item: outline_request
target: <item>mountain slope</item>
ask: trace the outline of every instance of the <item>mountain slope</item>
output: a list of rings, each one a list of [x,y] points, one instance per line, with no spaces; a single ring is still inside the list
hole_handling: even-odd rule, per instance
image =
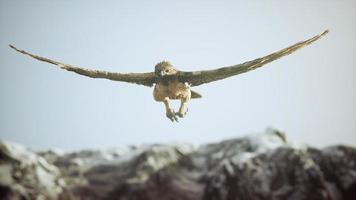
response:
[[[203,145],[197,148],[187,144],[159,144],[103,150],[87,150],[75,152],[66,152],[48,151],[35,153],[23,147],[7,142],[0,142],[0,196],[6,199],[110,199],[143,200],[165,199],[170,200],[185,200],[202,199],[206,200],[259,199],[294,199],[298,200],[311,199],[323,200],[356,199],[356,148],[346,146],[335,146],[319,149],[306,146],[295,146],[287,141],[285,134],[274,130],[267,130],[266,132],[241,138],[227,140],[217,143]],[[17,175],[19,168],[24,171],[22,176]],[[37,172],[42,170],[46,171],[45,175]],[[20,148],[13,148],[14,145]]]

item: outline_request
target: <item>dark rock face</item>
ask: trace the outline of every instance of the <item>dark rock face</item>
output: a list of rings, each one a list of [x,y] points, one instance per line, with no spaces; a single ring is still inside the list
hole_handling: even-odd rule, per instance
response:
[[[308,152],[311,156],[313,160],[320,168],[327,182],[327,184],[331,186],[342,194],[343,199],[353,200],[356,199],[356,149],[351,147],[343,146],[335,146],[326,148],[321,151],[313,148],[309,148]]]
[[[236,197],[241,197],[240,199],[310,199],[331,199],[330,192],[325,184],[325,180],[322,173],[319,169],[317,165],[315,165],[306,152],[300,150],[296,150],[288,148],[279,148],[268,154],[258,155],[242,165],[238,163],[228,162],[219,169],[209,180],[205,192],[205,199],[209,200],[216,199],[236,199]]]
[[[38,173],[30,167],[26,172],[30,178],[16,178],[15,170],[18,162],[23,162],[24,157],[13,156],[16,152],[9,152],[1,143],[0,154],[0,193],[1,199],[62,199],[109,199],[132,200],[154,200],[158,199],[171,200],[254,200],[270,199],[310,200],[327,200],[356,199],[356,148],[344,146],[333,146],[321,150],[304,146],[296,146],[286,141],[285,135],[277,131],[270,130],[265,133],[242,138],[223,141],[219,143],[204,145],[198,148],[186,144],[152,145],[102,151],[83,151],[68,153],[63,153],[52,151],[42,152],[35,154],[28,150],[21,151],[37,158],[31,165],[35,168],[43,168],[40,162],[46,162],[45,166],[52,170],[47,170],[46,183],[41,182]],[[50,182],[51,187],[41,187]]]

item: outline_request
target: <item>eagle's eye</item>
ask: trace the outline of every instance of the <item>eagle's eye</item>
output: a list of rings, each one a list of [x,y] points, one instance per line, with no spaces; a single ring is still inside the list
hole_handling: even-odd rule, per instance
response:
[[[167,73],[170,71],[167,69],[164,71]]]

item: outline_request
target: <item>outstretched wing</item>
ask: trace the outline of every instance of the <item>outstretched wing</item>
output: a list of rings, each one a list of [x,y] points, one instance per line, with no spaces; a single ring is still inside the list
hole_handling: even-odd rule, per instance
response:
[[[120,81],[138,84],[151,87],[155,82],[155,76],[154,72],[144,73],[122,73],[110,72],[98,70],[92,70],[74,66],[72,65],[66,64],[53,60],[43,57],[29,53],[23,50],[20,50],[15,47],[11,45],[8,45],[12,48],[17,51],[21,53],[29,56],[35,59],[52,64],[56,65],[68,71],[71,71],[79,74],[93,78],[100,78],[109,79],[115,81]]]
[[[250,71],[263,66],[268,63],[290,54],[299,49],[307,45],[308,45],[322,37],[324,35],[328,33],[328,30],[324,31],[324,32],[309,39],[295,44],[291,46],[263,57],[250,61],[241,64],[230,66],[220,68],[212,70],[208,70],[188,72],[179,72],[178,79],[182,82],[187,82],[192,86],[196,86],[207,83],[227,78],[236,75]]]

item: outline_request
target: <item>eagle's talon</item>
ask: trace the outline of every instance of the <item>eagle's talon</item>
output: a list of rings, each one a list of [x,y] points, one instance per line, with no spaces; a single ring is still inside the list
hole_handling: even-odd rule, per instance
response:
[[[185,118],[184,117],[186,113],[178,113],[177,111],[176,115],[181,118]]]
[[[184,112],[176,112],[175,115],[177,115],[181,118],[184,118],[186,115],[188,111],[188,109]]]
[[[177,117],[176,116],[174,111],[172,110],[167,110],[166,114],[167,118],[168,118],[173,122],[179,122]]]

